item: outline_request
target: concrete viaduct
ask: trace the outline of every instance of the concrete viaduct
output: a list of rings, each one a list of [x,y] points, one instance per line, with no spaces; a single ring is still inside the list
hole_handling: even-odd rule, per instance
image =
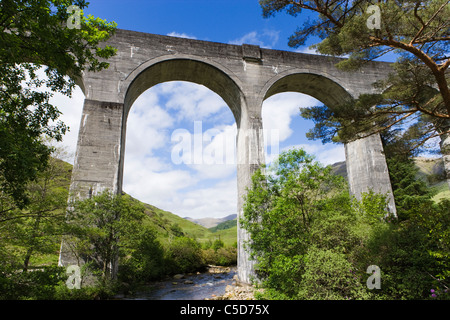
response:
[[[238,203],[238,215],[242,214],[243,198],[246,188],[250,185],[252,173],[264,162],[264,150],[261,113],[263,101],[274,94],[285,92],[297,92],[307,94],[317,99],[330,108],[337,108],[348,99],[362,94],[375,92],[372,83],[386,77],[390,70],[389,64],[380,62],[369,62],[362,70],[355,72],[343,72],[334,66],[340,59],[323,56],[265,49],[250,44],[234,45],[157,35],[118,29],[108,44],[118,49],[117,55],[109,60],[110,68],[98,73],[86,73],[80,83],[85,96],[71,186],[71,194],[82,199],[107,189],[117,193],[122,191],[122,186],[126,135],[127,115],[135,100],[145,91],[155,85],[169,81],[187,81],[203,85],[221,96],[234,114],[238,130],[236,141],[238,199],[229,199]],[[345,144],[348,177],[351,193],[357,196],[371,188],[375,191],[390,195],[389,210],[395,214],[395,206],[386,163],[379,134]],[[253,262],[243,247],[248,238],[247,232],[238,228],[238,275],[242,282],[250,282],[253,274]],[[59,259],[61,265],[76,264],[63,242]]]

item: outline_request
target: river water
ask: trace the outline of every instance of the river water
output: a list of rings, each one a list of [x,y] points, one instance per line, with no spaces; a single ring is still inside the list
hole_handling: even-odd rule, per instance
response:
[[[233,278],[236,273],[236,267],[227,268],[214,267],[203,273],[187,275],[180,279],[171,279],[158,282],[151,284],[148,288],[137,293],[132,297],[127,297],[127,299],[140,300],[203,300],[207,298],[211,298],[213,295],[218,296],[225,294],[226,285],[230,285],[234,282]]]

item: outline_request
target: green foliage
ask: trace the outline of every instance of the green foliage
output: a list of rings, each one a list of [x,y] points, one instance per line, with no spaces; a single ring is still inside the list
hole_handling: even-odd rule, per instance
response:
[[[242,226],[249,231],[252,241],[246,244],[257,263],[256,272],[265,290],[261,298],[276,299],[432,299],[430,289],[434,290],[433,294],[442,299],[448,298],[447,294],[449,270],[449,203],[435,204],[429,201],[417,202],[415,209],[411,208],[409,217],[399,220],[386,214],[386,197],[372,192],[364,193],[360,202],[349,196],[347,189],[337,181],[326,168],[314,163],[303,151],[292,150],[281,155],[274,168],[255,172],[252,186],[247,195]],[[366,272],[369,265],[378,265],[381,270],[381,289],[369,290],[365,284],[369,276]],[[313,200],[296,203],[291,200],[299,194],[318,195],[317,187],[325,189]],[[314,184],[318,179],[326,183]],[[304,212],[309,212],[305,220]],[[412,190],[404,190],[406,194]]]
[[[118,278],[122,281],[128,283],[140,283],[161,278],[166,272],[164,256],[164,249],[156,237],[156,233],[154,229],[149,227],[145,227],[135,231],[134,238],[136,239],[128,246],[127,250],[123,250],[120,261],[119,274]]]
[[[415,215],[416,210],[425,204],[432,205],[432,199],[433,193],[430,189],[425,181],[417,178],[419,169],[415,164],[412,157],[418,154],[419,150],[413,147],[417,142],[417,134],[418,136],[417,126],[412,126],[403,132],[393,131],[381,135],[392,187],[399,219],[404,220],[408,219]]]
[[[0,271],[0,300],[40,300],[53,299],[57,291],[57,287],[66,279],[64,268],[53,266],[48,266],[28,272],[24,272],[18,273],[3,267]]]
[[[281,154],[274,166],[265,170],[265,176],[260,169],[254,175],[252,188],[248,192],[244,208],[244,216],[241,222],[242,226],[250,232],[252,241],[246,245],[251,249],[252,256],[257,259],[257,273],[267,287],[279,292],[288,297],[295,298],[302,286],[302,279],[306,271],[309,251],[312,245],[317,244],[336,252],[346,249],[350,250],[358,240],[353,240],[350,223],[357,219],[353,216],[346,216],[346,209],[353,207],[341,177],[332,175],[330,167],[323,167],[304,151],[295,149]],[[367,215],[374,214],[374,208],[367,206],[359,208]],[[330,216],[332,211],[335,224],[323,218]],[[329,222],[327,226],[323,221]]]
[[[3,231],[0,240],[0,246],[4,248],[0,253],[1,260],[0,264],[13,265],[26,271],[32,260],[46,254],[52,254],[58,251],[60,246],[60,236],[63,232],[65,210],[67,205],[68,187],[70,180],[70,169],[64,162],[50,157],[47,168],[38,174],[36,182],[28,183],[26,191],[30,201],[26,209],[22,210],[16,207],[14,201],[4,193],[0,196],[0,225]]]
[[[344,70],[352,71],[357,70],[371,61],[393,52],[397,54],[397,60],[392,66],[392,72],[387,78],[375,83],[376,94],[363,94],[338,105],[322,106],[302,108],[300,115],[315,122],[315,126],[306,136],[311,139],[320,139],[324,142],[346,142],[375,133],[385,132],[392,129],[411,127],[416,131],[416,143],[411,147],[418,148],[437,135],[445,139],[450,133],[450,129],[448,121],[450,112],[450,97],[449,74],[450,58],[448,54],[450,47],[449,25],[450,7],[447,0],[405,1],[317,1],[259,0],[264,16],[270,17],[281,11],[296,16],[306,11],[312,13],[307,21],[295,31],[289,40],[289,46],[296,47],[304,45],[309,38],[320,39],[313,47],[322,54],[340,57],[347,55],[349,59],[340,59],[336,66]],[[379,11],[379,16],[368,8],[373,4]],[[373,18],[380,24],[374,28],[369,27]],[[448,155],[450,150],[441,149],[443,155]]]
[[[169,273],[182,272],[180,273],[193,272],[199,269],[203,264],[201,253],[201,248],[199,243],[193,239],[185,237],[179,237],[172,240],[169,245],[166,249],[166,258],[167,260]]]
[[[222,230],[224,230],[232,228],[236,226],[237,226],[237,220],[235,219],[233,220],[231,220],[225,221],[221,223],[214,227],[208,229],[211,230],[209,231],[216,232]]]
[[[205,265],[209,265],[226,266],[235,265],[237,262],[237,251],[236,247],[220,247],[219,249],[215,250],[211,248],[207,249],[202,249],[202,259]]]
[[[64,26],[69,17],[67,9],[72,4],[78,5],[81,10],[88,5],[84,1],[29,0],[25,1],[6,0],[0,2],[0,161],[0,189],[11,197],[21,209],[29,202],[26,192],[27,183],[36,179],[39,172],[46,167],[52,150],[43,142],[42,136],[48,136],[60,141],[68,128],[61,121],[57,121],[60,113],[56,106],[52,105],[49,100],[55,92],[70,96],[75,85],[84,70],[99,71],[108,67],[108,63],[103,60],[115,55],[115,49],[99,44],[109,38],[115,29],[115,25],[91,16],[87,17],[82,16],[80,28],[68,28]],[[40,66],[45,66],[46,79],[41,79],[36,75]]]
[[[312,246],[305,257],[305,271],[302,277],[297,298],[304,300],[331,300],[354,299],[370,299],[372,296],[365,286],[364,282],[359,275],[352,270],[353,266],[348,260],[347,256],[344,254],[332,249],[320,249]]]
[[[213,242],[212,247],[212,248],[215,252],[216,251],[219,249],[224,247],[224,242],[219,239],[217,239]]]
[[[110,268],[117,266],[116,261],[122,248],[125,248],[136,241],[134,237],[135,231],[140,229],[140,225],[145,216],[143,206],[139,203],[130,199],[128,196],[114,195],[107,191],[104,192],[91,198],[79,201],[74,201],[71,205],[67,218],[70,231],[68,232],[74,237],[66,240],[71,243],[71,247],[77,248],[75,254],[82,257],[85,262],[94,264],[96,268],[101,270],[103,278],[107,278],[113,275]]]

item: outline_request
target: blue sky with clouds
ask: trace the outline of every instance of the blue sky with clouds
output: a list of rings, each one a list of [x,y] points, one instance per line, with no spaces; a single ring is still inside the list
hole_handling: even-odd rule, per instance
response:
[[[227,161],[227,157],[234,152],[236,126],[230,109],[218,95],[206,88],[193,83],[181,82],[168,82],[151,87],[137,99],[132,108],[128,120],[123,190],[140,200],[184,217],[220,217],[237,213],[237,185],[235,164]],[[305,15],[294,17],[282,13],[265,20],[257,0],[132,0],[128,1],[94,0],[85,12],[104,19],[117,22],[118,28],[157,34],[178,36],[217,42],[237,44],[248,43],[267,48],[311,53],[307,47],[292,49],[287,46],[288,38],[306,19]],[[300,146],[326,164],[345,160],[343,145],[323,145],[318,141],[308,141],[304,134],[314,126],[312,122],[304,120],[299,116],[299,108],[320,103],[312,97],[296,93],[284,93],[273,96],[265,101],[263,108],[264,129],[278,133],[280,150],[294,146]],[[71,127],[71,131],[66,135],[63,144],[70,154],[69,161],[73,161],[84,97],[78,88],[71,100],[56,95],[55,100],[63,113],[61,119]],[[191,163],[196,151],[179,153],[180,141],[196,140],[199,127],[202,141],[203,161],[199,163]],[[225,161],[217,161],[221,156]],[[274,158],[272,153],[267,158]]]

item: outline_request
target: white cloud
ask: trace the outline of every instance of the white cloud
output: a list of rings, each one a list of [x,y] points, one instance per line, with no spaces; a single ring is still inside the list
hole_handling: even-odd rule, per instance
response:
[[[314,49],[309,46],[303,46],[303,47],[296,49],[295,52],[308,54],[323,55],[315,49]],[[349,54],[345,54],[338,57],[342,58],[349,58],[350,56]]]
[[[54,145],[67,151],[67,156],[63,160],[73,164],[78,138],[79,128],[85,97],[81,89],[77,86],[74,91],[71,98],[58,93],[53,96],[50,100],[51,103],[58,107],[58,110],[62,113],[59,119],[67,125],[70,129],[63,137],[63,141],[58,143],[54,143]]]
[[[310,96],[297,93],[288,92],[275,95],[266,100],[263,105],[262,115],[264,128],[270,132],[272,130],[278,130],[280,142],[282,142],[289,138],[294,132],[291,127],[291,123],[294,117],[299,117],[301,107],[317,105],[318,101]]]
[[[165,105],[170,111],[174,111],[178,121],[186,120],[191,121],[209,120],[221,113],[225,111],[232,115],[230,110],[222,98],[207,88],[203,86],[188,82],[169,82],[158,86],[156,93],[165,96],[168,100]]]
[[[304,46],[302,47],[297,49],[294,51],[300,53],[311,54],[320,55],[320,53],[315,49],[309,47],[311,46]]]
[[[184,38],[191,39],[195,39],[193,40],[198,39],[195,36],[189,35],[185,33],[179,33],[174,31],[172,32],[167,34],[168,36]]]
[[[194,189],[184,193],[177,204],[178,212],[176,213],[183,217],[201,218],[204,217],[214,217],[218,218],[237,213],[237,183],[235,178],[231,179],[218,181],[216,184],[203,188]]]
[[[309,141],[303,144],[287,144],[288,141],[293,142],[289,138],[293,137],[300,128],[304,131],[310,128],[302,128],[305,124],[313,126],[313,123],[307,122],[300,118],[300,108],[322,104],[317,100],[310,96],[298,93],[288,92],[275,95],[271,97],[264,102],[262,115],[263,119],[263,125],[269,135],[272,130],[278,130],[279,138],[277,150],[277,142],[273,139],[270,141],[266,141],[266,162],[269,163],[276,159],[278,155],[277,151],[283,151],[293,147],[302,148],[310,154],[314,155],[319,162],[326,165],[341,161],[345,161],[345,151],[343,145],[327,144],[323,145],[322,143],[314,141]],[[269,149],[275,147],[275,150]]]
[[[229,42],[229,44],[234,44],[238,45],[247,44],[257,45],[263,48],[273,48],[277,43],[279,39],[279,31],[271,30],[265,30],[262,32],[252,31],[244,35],[240,38],[235,39]]]
[[[234,162],[229,165],[217,163],[221,156],[226,160],[225,151],[230,150],[234,152],[236,125],[226,123],[234,121],[231,111],[219,96],[202,86],[186,82],[168,82],[153,87],[138,98],[132,107],[127,124],[127,135],[123,190],[140,200],[182,216],[201,217],[203,213],[207,216],[220,216],[223,211],[226,215],[236,212],[236,168]],[[194,154],[199,152],[200,164],[193,164]],[[228,179],[234,182],[226,185],[231,190],[224,190],[224,182]],[[194,140],[200,141],[200,149],[194,150]],[[226,194],[232,194],[234,198],[231,202]],[[228,199],[227,205],[222,204]]]
[[[156,206],[162,209],[168,210],[172,209],[174,213],[178,213],[178,208],[173,205],[174,201],[179,198],[179,194],[181,190],[194,186],[196,182],[188,171],[180,170],[174,170],[157,172],[150,167],[146,166],[146,163],[141,161],[135,161],[132,170],[125,170],[124,179],[124,191],[134,197],[142,201]]]
[[[126,153],[133,157],[141,155],[151,155],[154,151],[167,145],[170,141],[169,129],[174,125],[174,118],[165,110],[157,104],[158,102],[157,96],[151,91],[147,91],[139,97],[133,105],[128,116],[127,123],[127,133]]]
[[[320,162],[321,164],[325,165],[329,165],[333,164],[337,162],[345,161],[345,150],[344,145],[328,144],[312,143],[305,144],[293,145],[283,148],[282,152],[283,151],[293,148],[301,148],[311,155],[314,155],[316,160]]]

